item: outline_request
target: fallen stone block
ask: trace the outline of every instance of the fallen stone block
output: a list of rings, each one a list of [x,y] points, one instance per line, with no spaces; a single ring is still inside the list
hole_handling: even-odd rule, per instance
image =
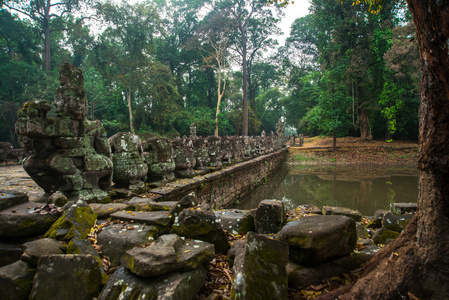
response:
[[[401,215],[409,213],[415,213],[417,210],[417,203],[411,203],[399,202],[397,203],[390,203],[390,212],[394,214],[398,214]]]
[[[111,265],[116,266],[120,265],[120,260],[127,250],[131,249],[136,245],[151,243],[157,238],[158,232],[157,228],[155,226],[144,224],[126,224],[114,223],[103,228],[97,235],[97,244],[102,246],[103,253],[110,258]]]
[[[287,222],[293,221],[305,216],[307,216],[311,214],[316,214],[321,215],[322,213],[322,209],[321,209],[316,206],[312,204],[306,204],[304,205],[300,205],[295,209],[293,209],[287,212]]]
[[[402,215],[396,215],[389,213],[387,214],[386,214],[382,220],[382,226],[383,228],[399,232],[399,233],[403,231],[409,222],[413,217],[415,213],[410,213]]]
[[[125,253],[121,260],[122,264],[132,272],[141,277],[151,277],[158,276],[170,273],[190,271],[204,265],[208,265],[213,258],[214,254],[214,249],[213,245],[206,242],[195,240],[186,241],[175,234],[170,234],[159,237],[157,241],[149,246],[144,248],[140,247],[135,247]]]
[[[289,248],[287,244],[285,243],[270,239],[262,235],[257,234],[253,232],[249,232],[246,236],[245,244],[242,250],[236,254],[234,262],[234,269],[235,273],[230,296],[230,299],[287,299],[288,285],[287,275],[285,266],[287,265]]]
[[[174,201],[162,201],[158,202],[151,198],[133,197],[132,199],[126,202],[127,208],[124,210],[145,211],[170,211],[176,206],[178,202]]]
[[[342,215],[350,217],[356,221],[356,222],[360,222],[362,218],[362,214],[356,210],[354,210],[347,208],[339,207],[323,206],[323,215]]]
[[[119,267],[111,276],[98,298],[98,300],[133,299],[182,300],[193,299],[203,286],[205,282],[207,273],[207,267],[203,266],[191,271],[168,274],[156,277],[143,278],[136,275],[124,267]]]
[[[41,299],[90,300],[94,297],[97,297],[101,290],[101,272],[97,261],[90,255],[76,255],[70,254],[68,255],[53,255],[43,256],[40,258],[33,284],[32,290],[30,295],[30,299]]]
[[[20,260],[14,263],[0,268],[0,283],[1,299],[8,300],[28,300],[32,288],[33,280],[34,276],[36,272],[35,268],[28,263]]]
[[[170,211],[171,214],[176,217],[177,216],[185,209],[188,208],[195,207],[199,204],[198,199],[196,195],[196,193],[192,192],[185,196],[180,200],[177,203]]]
[[[110,217],[110,215],[116,212],[124,210],[128,207],[128,205],[123,203],[110,203],[106,204],[94,203],[90,203],[89,206],[97,216],[98,219],[106,219]]]
[[[239,234],[243,235],[250,231],[255,231],[254,217],[247,211],[235,209],[224,209],[215,211],[216,222],[220,224],[223,229],[233,234]]]
[[[24,203],[29,201],[29,200],[28,196],[24,193],[19,192],[10,190],[0,190],[0,211],[4,210],[11,207]]]
[[[55,205],[59,207],[61,207],[68,203],[68,198],[60,191],[56,191],[56,192],[50,195],[47,202],[49,203],[53,203]]]
[[[374,219],[378,219],[382,220],[385,215],[391,212],[387,211],[389,210],[385,210],[379,209],[380,210],[376,210],[376,212],[375,212],[373,217]]]
[[[170,213],[166,211],[121,211],[115,213],[111,215],[111,220],[131,221],[142,224],[152,225],[157,227],[159,234],[165,233],[169,228],[171,223],[172,217]]]
[[[389,240],[393,240],[400,235],[400,233],[396,231],[383,228],[380,228],[374,232],[372,239],[377,244],[387,244]]]
[[[181,212],[179,216],[175,220],[171,232],[187,238],[205,241],[214,244],[216,254],[217,253],[225,253],[229,250],[230,246],[225,234],[220,224],[216,222],[216,218],[214,213],[207,207],[203,206],[195,209],[186,209]]]
[[[302,218],[297,221],[293,221],[284,226],[281,231],[277,234],[276,239],[288,243],[290,247],[290,259],[300,264],[313,264],[334,257],[343,256],[352,252],[356,244],[357,239],[356,224],[354,220],[345,216],[330,215],[326,216],[313,216]]]
[[[41,256],[55,254],[63,254],[63,250],[65,250],[65,246],[59,242],[53,239],[48,238],[39,239],[34,241],[27,242],[22,245],[23,251],[21,258],[21,260],[25,261],[35,266],[38,264],[38,261]]]
[[[97,252],[91,243],[91,242],[85,239],[81,240],[76,239],[73,239],[68,243],[67,247],[66,254],[76,254],[91,255],[97,262],[101,271],[102,279],[102,284],[106,284],[108,277],[104,270],[102,260]]]
[[[272,200],[263,200],[259,205],[256,212],[255,221],[255,227],[257,233],[263,233],[267,234],[272,233],[276,233],[280,231],[285,221],[285,217],[284,206],[282,201]]]
[[[86,239],[98,216],[92,211],[92,209],[82,202],[76,202],[78,203],[72,206],[64,212],[62,216],[56,221],[46,233],[45,236],[51,238],[64,241],[69,241],[74,238],[82,239]]]
[[[62,213],[56,210],[50,211],[41,210],[42,205],[29,201],[13,207],[0,211],[0,238],[16,239],[17,238],[35,236],[45,233],[59,217]]]

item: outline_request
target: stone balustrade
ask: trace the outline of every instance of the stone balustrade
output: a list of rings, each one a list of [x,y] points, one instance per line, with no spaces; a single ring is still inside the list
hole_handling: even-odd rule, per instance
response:
[[[83,199],[89,202],[108,201],[108,191],[113,181],[116,188],[125,188],[135,192],[145,191],[146,187],[158,187],[179,178],[189,178],[209,172],[217,171],[227,166],[271,153],[286,147],[288,137],[284,136],[285,126],[281,120],[276,126],[276,135],[272,133],[268,136],[263,131],[261,136],[251,137],[221,137],[211,136],[204,138],[196,136],[196,127],[192,124],[190,139],[186,137],[173,139],[154,137],[142,143],[139,137],[130,133],[119,133],[107,139],[105,130],[100,122],[87,120],[87,102],[84,89],[84,79],[81,70],[67,63],[60,68],[60,85],[55,92],[55,109],[56,117],[46,117],[52,106],[46,101],[34,100],[26,102],[18,114],[19,118],[16,124],[16,131],[23,149],[33,154],[26,158],[23,165],[25,170],[35,182],[45,190],[48,196],[57,191],[61,191],[71,200]]]

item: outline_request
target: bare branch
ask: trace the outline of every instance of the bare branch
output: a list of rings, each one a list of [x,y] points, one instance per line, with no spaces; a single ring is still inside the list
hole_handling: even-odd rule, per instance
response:
[[[7,3],[3,3],[3,5],[7,7],[11,10],[13,10],[25,15],[29,17],[34,20],[37,20],[37,18],[26,12],[13,6],[12,6]]]

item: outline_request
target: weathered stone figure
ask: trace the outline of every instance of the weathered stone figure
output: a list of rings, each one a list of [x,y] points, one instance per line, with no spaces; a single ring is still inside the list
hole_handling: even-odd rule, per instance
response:
[[[303,134],[299,134],[299,146],[302,147],[304,143],[304,135]]]
[[[233,136],[227,138],[229,141],[230,145],[231,159],[233,163],[237,163],[241,162],[241,156],[242,156],[240,144],[238,137]]]
[[[24,169],[37,184],[45,190],[47,196],[57,191],[62,191],[70,200],[82,199],[89,202],[110,200],[106,191],[111,187],[112,171],[112,165],[110,148],[104,129],[99,121],[90,121],[85,118],[87,111],[87,102],[84,89],[84,78],[81,70],[65,62],[60,69],[59,79],[61,84],[55,91],[55,105],[56,117],[47,117],[47,113],[51,110],[50,104],[45,101],[37,100],[27,101],[18,113],[19,118],[15,125],[21,146],[26,152],[33,151],[32,155],[26,158],[23,164]]]
[[[224,137],[220,139],[222,140],[222,142],[221,146],[222,152],[222,161],[223,165],[227,166],[231,164],[232,152],[231,147],[230,140],[225,137]]]
[[[296,138],[295,134],[292,134],[290,141],[290,146],[295,146],[295,142]]]
[[[190,133],[191,131],[190,139],[194,140],[197,139],[196,131],[196,127],[195,123],[192,123],[190,126]]]
[[[209,160],[210,162],[209,155],[207,149],[207,140],[201,137],[194,140],[193,141],[193,154],[195,158],[195,164],[194,169],[199,170],[208,170]]]
[[[159,186],[166,183],[174,180],[175,176],[173,172],[175,170],[175,166],[173,150],[172,144],[170,139],[166,138],[160,138],[156,137],[148,140],[144,143],[143,148],[143,158],[145,162],[148,166],[148,171],[147,182],[149,182],[154,186]]]
[[[207,141],[209,157],[210,158],[209,167],[213,170],[218,170],[222,168],[222,159],[223,155],[221,147],[222,143],[221,139],[218,137],[213,136],[209,136],[208,138],[207,136]]]
[[[128,132],[126,133],[118,133],[108,139],[111,146],[113,165],[114,165],[113,180],[116,187],[129,189],[137,192],[145,189],[145,181],[147,177],[148,169],[148,165],[143,161],[142,156],[143,151],[141,139],[136,135]]]
[[[193,144],[191,140],[186,138],[176,139],[172,141],[173,150],[175,159],[175,169],[174,174],[179,178],[191,178],[195,176],[193,169],[195,165],[196,161],[193,152]]]

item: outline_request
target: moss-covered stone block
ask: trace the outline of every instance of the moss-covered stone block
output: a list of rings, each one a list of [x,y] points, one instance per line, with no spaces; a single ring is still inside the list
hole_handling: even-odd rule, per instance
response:
[[[90,207],[82,207],[72,206],[71,208],[64,212],[62,216],[52,225],[50,229],[46,232],[45,237],[53,238],[58,240],[69,241],[74,238],[82,239],[86,239],[97,218],[97,216]]]
[[[396,238],[400,235],[400,233],[396,231],[385,229],[386,228],[381,228],[376,231],[373,236],[373,241],[377,244],[386,244],[387,240],[392,240]]]
[[[90,242],[87,240],[83,240],[73,239],[68,243],[67,248],[67,254],[83,254],[87,255],[88,254],[92,256],[98,263],[100,270],[101,270],[102,282],[103,285],[107,283],[108,277],[104,270],[102,260],[97,252]]]
[[[354,250],[357,239],[356,223],[353,219],[346,216],[336,215],[320,215],[301,218],[297,221],[291,221],[277,234],[276,239],[286,242],[290,245],[290,258],[300,264],[311,264],[329,259],[333,257],[346,255],[350,253]]]
[[[0,292],[1,290],[0,298],[6,300],[27,300],[32,289],[33,279],[36,272],[35,268],[28,263],[20,260],[12,264],[0,268]]]
[[[288,280],[285,266],[288,260],[288,256],[289,248],[287,244],[278,241],[272,240],[262,235],[255,234],[254,232],[249,232],[246,237],[245,244],[241,251],[236,254],[234,265],[235,274],[230,296],[230,299],[287,299]]]
[[[230,246],[225,234],[219,223],[217,223],[215,214],[211,211],[198,208],[196,209],[186,209],[180,213],[179,217],[176,217],[171,232],[188,238],[202,240],[214,244],[216,253],[225,253],[229,250]]]

